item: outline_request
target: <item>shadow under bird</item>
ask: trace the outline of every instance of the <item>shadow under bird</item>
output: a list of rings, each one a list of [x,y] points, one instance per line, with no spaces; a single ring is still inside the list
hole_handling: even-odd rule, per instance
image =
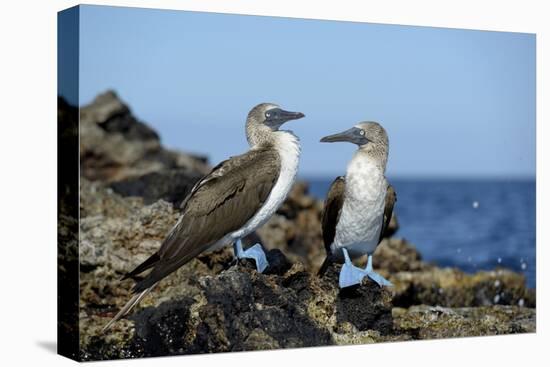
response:
[[[390,282],[372,270],[372,254],[381,241],[390,221],[396,199],[395,191],[385,177],[389,148],[388,136],[384,128],[376,122],[361,122],[347,131],[322,138],[320,142],[349,142],[359,146],[347,167],[346,176],[337,177],[332,184],[326,198],[322,221],[322,231],[327,256],[318,273],[322,276],[333,261],[344,262],[339,277],[339,287],[343,288],[362,283],[362,279],[366,276],[381,286],[391,286]],[[354,266],[351,261],[366,254],[370,255],[365,269]]]
[[[104,327],[105,331],[115,322],[125,315],[161,280],[203,252],[214,250],[233,243],[236,258],[254,258],[258,272],[263,272],[269,264],[260,244],[256,244],[244,251],[241,240],[266,222],[274,213],[286,198],[296,178],[300,153],[299,139],[290,131],[278,130],[286,121],[304,118],[304,113],[285,111],[275,104],[263,103],[256,106],[249,112],[246,122],[246,137],[250,147],[248,152],[231,158],[222,162],[196,184],[181,205],[182,213],[178,221],[165,238],[159,250],[123,278],[134,278],[147,270],[152,269],[142,280],[137,281],[132,291],[134,295],[110,322]]]

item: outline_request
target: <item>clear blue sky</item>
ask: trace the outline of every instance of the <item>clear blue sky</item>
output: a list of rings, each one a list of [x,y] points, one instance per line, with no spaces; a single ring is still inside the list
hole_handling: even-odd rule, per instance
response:
[[[500,177],[535,176],[535,35],[525,34],[311,20],[110,7],[83,6],[80,15],[80,104],[87,104],[100,92],[113,88],[128,103],[138,118],[150,124],[160,133],[163,143],[169,147],[208,154],[213,163],[247,150],[243,124],[250,108],[260,102],[276,102],[286,109],[304,112],[307,118],[287,124],[301,139],[303,149],[300,176],[320,176],[342,174],[355,147],[345,144],[320,144],[319,137],[349,128],[360,120],[377,120],[387,129],[390,139],[389,177]]]

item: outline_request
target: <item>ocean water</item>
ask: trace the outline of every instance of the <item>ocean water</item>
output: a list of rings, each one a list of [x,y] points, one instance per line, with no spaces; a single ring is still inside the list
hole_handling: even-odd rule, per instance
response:
[[[418,248],[424,259],[442,266],[454,266],[469,272],[485,269],[493,269],[497,266],[506,267],[525,274],[529,287],[536,287],[536,233],[535,229],[536,205],[536,185],[534,180],[393,180],[389,178],[397,193],[397,201],[395,209],[400,226],[397,236],[406,238]],[[332,182],[332,179],[308,179],[311,194],[323,200]]]

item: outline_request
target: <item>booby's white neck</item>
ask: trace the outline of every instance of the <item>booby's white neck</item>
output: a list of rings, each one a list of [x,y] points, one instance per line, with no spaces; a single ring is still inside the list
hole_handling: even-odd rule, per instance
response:
[[[265,203],[246,225],[231,235],[233,239],[241,238],[249,234],[265,223],[275,212],[285,200],[295,181],[298,169],[299,158],[301,151],[298,138],[291,131],[280,131],[272,132],[272,145],[279,155],[280,161],[280,171],[279,176],[268,197]]]
[[[273,145],[280,157],[280,173],[276,183],[273,188],[271,193],[265,206],[269,205],[274,206],[273,212],[268,216],[271,216],[278,207],[282,204],[293,185],[296,178],[301,150],[298,137],[290,131],[279,131],[273,132]]]
[[[380,187],[385,183],[384,168],[378,161],[374,159],[360,150],[357,150],[348,165],[346,175],[346,197],[350,199],[361,200],[366,200],[378,196]]]

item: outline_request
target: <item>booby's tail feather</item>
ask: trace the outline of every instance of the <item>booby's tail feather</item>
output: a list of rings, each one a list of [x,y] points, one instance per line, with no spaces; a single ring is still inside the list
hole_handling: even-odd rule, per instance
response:
[[[152,267],[157,264],[160,260],[160,256],[156,253],[155,253],[129,273],[126,273],[121,280],[121,281],[129,278],[134,278],[139,274]]]
[[[130,312],[133,308],[135,306],[148,294],[153,287],[153,286],[146,289],[140,293],[134,295],[116,315],[106,324],[102,330],[103,333],[110,328],[114,323]]]

